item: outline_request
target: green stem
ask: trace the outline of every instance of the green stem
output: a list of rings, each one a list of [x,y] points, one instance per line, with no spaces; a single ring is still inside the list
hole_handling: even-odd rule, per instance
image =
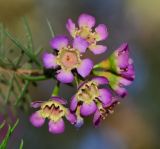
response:
[[[39,76],[34,76],[24,75],[20,76],[22,75],[19,75],[22,79],[30,81],[41,81],[49,79],[47,77],[43,75]]]
[[[57,81],[56,85],[53,90],[52,95],[53,96],[57,96],[59,93],[60,87],[60,83],[61,82]]]
[[[74,74],[75,76],[75,82],[77,87],[77,89],[79,85],[82,80],[80,79],[76,73]]]
[[[99,64],[96,64],[96,66],[95,64],[93,68],[95,69],[99,68]]]

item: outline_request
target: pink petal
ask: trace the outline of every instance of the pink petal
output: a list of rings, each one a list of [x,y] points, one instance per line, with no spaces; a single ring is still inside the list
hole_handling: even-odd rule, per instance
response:
[[[73,42],[73,48],[74,48],[80,51],[80,53],[84,53],[86,50],[89,44],[86,40],[81,38],[82,37],[76,37]]]
[[[96,32],[98,36],[97,41],[105,40],[108,36],[108,33],[106,25],[103,24],[99,24],[95,29]]]
[[[70,108],[72,112],[76,110],[78,103],[78,102],[75,96],[74,95],[71,99]]]
[[[44,67],[49,69],[52,68],[56,68],[57,64],[56,63],[56,56],[50,53],[46,53],[48,52],[44,53],[42,59],[43,59],[43,63]]]
[[[95,103],[93,102],[89,103],[90,104],[86,103],[83,103],[80,109],[81,114],[84,116],[88,116],[92,114],[96,111],[97,108]]]
[[[61,97],[57,96],[51,96],[51,99],[55,101],[60,103],[61,104],[66,105],[67,103],[67,101]]]
[[[93,119],[93,123],[95,126],[95,127],[99,126],[101,120],[101,116],[99,110],[97,110],[94,115]]]
[[[103,104],[105,107],[110,106],[110,105],[112,101],[112,94],[106,89],[99,89],[99,93],[100,93],[99,99]]]
[[[118,64],[119,67],[122,68],[126,68],[129,64],[129,48],[127,43],[125,43],[121,44],[121,45],[115,52],[117,60],[116,58],[116,60]]]
[[[74,77],[71,71],[67,71],[61,70],[60,71],[57,75],[58,76],[56,76],[59,81],[63,83],[71,83],[73,81]]]
[[[104,53],[105,51],[106,53],[107,47],[106,46],[100,45],[95,45],[93,46],[88,47],[90,48],[90,49],[95,55]]]
[[[83,77],[85,77],[89,75],[93,67],[93,63],[92,60],[88,59],[84,59],[84,61],[83,59],[80,65],[77,69],[78,73]]]
[[[76,27],[75,28],[75,23],[70,19],[68,19],[66,25],[66,27],[69,32],[72,36],[74,36],[74,32]]]
[[[91,80],[97,83],[99,85],[104,85],[109,83],[108,79],[105,77],[95,77]]]
[[[44,124],[45,120],[46,119],[42,118],[38,110],[37,112],[33,113],[30,118],[30,121],[32,124],[33,125],[36,127],[40,127]]]
[[[90,28],[92,28],[95,24],[95,18],[93,16],[86,14],[81,14],[78,19],[78,21],[79,27],[86,26]]]
[[[44,101],[36,101],[31,103],[31,107],[36,108],[40,107],[41,105]]]
[[[76,116],[73,114],[68,110],[66,115],[65,115],[67,120],[72,124],[75,124],[76,122]]]
[[[58,134],[63,133],[65,129],[65,125],[63,119],[61,119],[56,122],[50,120],[48,124],[49,126],[49,132],[54,134]]]
[[[125,88],[121,87],[117,86],[119,87],[117,87],[114,89],[117,94],[122,97],[125,97],[127,94],[127,90]]]
[[[53,38],[50,42],[51,47],[54,49],[59,50],[63,48],[68,46],[68,38],[66,36],[60,35],[61,36],[57,36]]]
[[[119,85],[121,86],[125,85],[123,86],[127,86],[131,84],[132,82],[132,80],[129,80],[125,78],[121,77],[119,77]]]

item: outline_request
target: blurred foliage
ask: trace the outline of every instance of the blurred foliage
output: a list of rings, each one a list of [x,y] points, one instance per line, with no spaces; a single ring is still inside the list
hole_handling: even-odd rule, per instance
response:
[[[28,92],[28,88],[30,84],[36,85],[35,81],[46,79],[43,75],[43,68],[41,64],[38,59],[38,55],[42,52],[42,48],[35,48],[34,45],[32,38],[32,34],[27,20],[25,17],[22,20],[24,25],[26,42],[25,44],[10,33],[4,27],[1,23],[0,28],[0,102],[2,102],[2,105],[9,104],[13,104],[13,105],[22,107],[26,109],[28,104],[31,100],[31,98]],[[7,49],[6,44],[7,42],[7,45],[10,41],[15,47],[14,49]],[[15,56],[9,56],[15,53]]]
[[[7,145],[11,137],[14,132],[14,131],[17,126],[19,122],[19,121],[18,119],[12,127],[10,125],[8,126],[8,130],[5,136],[0,145],[0,149],[7,149]],[[4,122],[6,121],[2,122],[2,124],[0,124],[0,130],[5,126],[6,122]],[[22,139],[20,145],[19,149],[22,149],[23,147],[23,141]]]

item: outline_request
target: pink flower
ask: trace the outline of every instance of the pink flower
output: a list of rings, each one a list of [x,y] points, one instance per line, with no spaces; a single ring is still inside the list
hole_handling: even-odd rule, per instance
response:
[[[72,73],[72,71],[76,69],[78,73],[79,74],[83,77],[85,77],[89,75],[93,67],[93,62],[88,58],[82,60],[81,57],[81,53],[83,53],[85,52],[88,45],[88,43],[83,39],[79,37],[76,37],[73,42],[72,46],[69,45],[69,43],[68,39],[64,36],[57,36],[53,38],[50,43],[52,48],[57,50],[58,51],[57,55],[55,55],[51,53],[44,53],[43,58],[43,63],[45,68],[51,69],[60,68],[57,72],[57,76],[56,76],[59,81],[63,83],[70,83],[73,81],[74,77],[74,76]]]
[[[123,97],[127,94],[127,90],[123,87],[130,85],[133,81],[135,77],[135,73],[134,68],[133,61],[129,56],[129,50],[128,45],[127,43],[123,43],[117,50],[115,50],[113,54],[105,60],[104,60],[95,66],[97,67],[95,68],[99,68],[104,71],[100,71],[96,70],[94,72],[95,75],[106,77],[109,80],[109,84],[112,89],[119,95],[122,97]]]
[[[77,118],[76,126],[79,127],[81,127],[83,123],[83,117],[89,116],[93,114],[94,114],[96,118],[97,120],[97,112],[100,118],[101,117],[103,119],[105,118],[106,110],[106,108],[110,106],[112,102],[112,97],[111,93],[108,89],[102,88],[100,88],[100,86],[108,83],[108,81],[106,78],[102,77],[96,77],[91,80],[87,82],[82,83],[79,88],[77,94],[72,97],[70,107],[71,112],[73,112],[76,114]],[[98,125],[98,123],[94,122],[95,125]],[[94,121],[96,121],[95,119]]]
[[[66,27],[69,32],[70,33],[72,37],[77,38],[75,37],[80,37],[84,39],[89,43],[89,47],[88,48],[95,54],[99,54],[104,53],[107,49],[107,47],[102,45],[98,45],[97,42],[100,41],[104,40],[108,37],[108,33],[107,28],[104,24],[100,24],[93,30],[94,25],[95,27],[95,18],[93,16],[86,14],[81,14],[78,19],[78,26],[80,27],[76,27],[75,23],[70,19],[69,18],[66,24]]]
[[[72,124],[74,124],[76,121],[76,117],[72,114],[70,112],[64,105],[66,104],[66,101],[63,99],[59,97],[53,96],[50,100],[46,101],[37,101],[32,103],[31,106],[34,108],[39,108],[41,109],[32,114],[30,118],[30,122],[36,127],[41,127],[44,123],[46,118],[49,119],[49,123],[48,124],[49,128],[49,132],[53,133],[54,134],[59,134],[64,132],[65,126],[63,118],[65,116],[68,121]]]

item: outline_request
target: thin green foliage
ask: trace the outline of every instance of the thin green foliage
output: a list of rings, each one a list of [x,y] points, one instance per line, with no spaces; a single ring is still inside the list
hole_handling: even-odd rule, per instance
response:
[[[24,141],[22,139],[21,142],[19,149],[23,149],[23,147]]]
[[[10,125],[8,126],[8,130],[5,136],[0,145],[0,149],[7,149],[7,146],[10,139],[13,133],[19,122],[19,121],[18,119],[12,127]],[[2,129],[5,125],[7,123],[3,122],[0,126],[0,129]],[[23,148],[23,141],[21,141],[20,148],[21,149]]]
[[[51,36],[54,37],[55,36],[54,33],[52,26],[49,20],[47,18],[47,22],[50,32],[51,32]]]
[[[7,103],[11,94],[13,87],[14,80],[15,74],[13,73],[11,78],[9,82],[9,85],[6,97],[5,98],[5,103]]]
[[[24,27],[26,32],[27,42],[28,43],[27,46],[29,50],[33,53],[34,53],[34,49],[33,51],[34,47],[33,42],[32,35],[30,27],[28,23],[28,21],[26,17],[21,18],[23,19]]]
[[[0,57],[3,57],[5,53],[4,46],[5,35],[4,32],[4,28],[3,24],[0,24]]]
[[[10,40],[21,50],[27,55],[29,59],[35,63],[39,68],[41,65],[36,56],[32,51],[31,53],[31,50],[23,46],[18,39],[17,39],[12,35],[10,34],[12,33],[10,33],[6,31],[5,32],[7,36],[7,38],[8,36]]]
[[[16,106],[23,97],[24,97],[29,85],[30,81],[26,80],[24,85],[20,93],[20,94],[17,99],[15,103]]]

